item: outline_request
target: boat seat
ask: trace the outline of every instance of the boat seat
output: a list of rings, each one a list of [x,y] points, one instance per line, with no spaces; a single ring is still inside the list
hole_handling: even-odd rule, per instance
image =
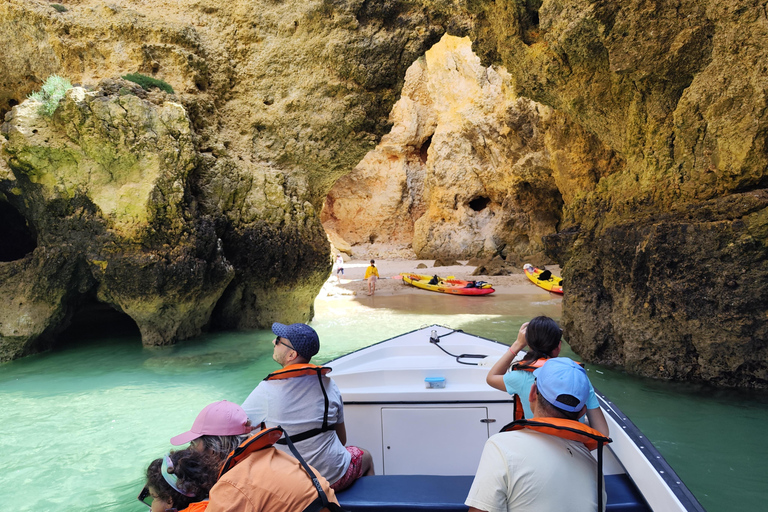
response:
[[[362,477],[347,489],[337,494],[340,505],[349,512],[381,512],[393,510],[403,512],[438,511],[450,512],[455,511],[467,512],[468,508],[464,503],[474,477],[470,476],[400,475],[378,475]],[[617,512],[647,512],[651,510],[627,475],[606,475],[605,480],[608,499],[606,511]]]

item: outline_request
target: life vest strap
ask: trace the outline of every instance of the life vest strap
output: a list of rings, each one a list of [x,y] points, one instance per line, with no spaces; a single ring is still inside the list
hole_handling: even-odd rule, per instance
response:
[[[254,452],[274,445],[277,440],[284,435],[284,430],[279,426],[267,429],[265,429],[245,440],[229,454],[220,471],[217,479],[220,479],[225,473],[250,454]]]
[[[311,479],[315,488],[318,493],[318,497],[309,504],[302,512],[318,512],[326,507],[332,512],[346,512],[338,505],[329,501],[326,494],[321,485],[317,476],[292,443],[290,437],[286,436],[285,441],[293,455],[299,462],[307,474]]]
[[[276,444],[287,445],[287,439],[290,439],[292,442],[297,443],[316,436],[324,432],[330,431],[335,429],[335,425],[325,425],[327,426],[314,428],[294,435],[288,436],[286,431],[286,436],[276,442]]]

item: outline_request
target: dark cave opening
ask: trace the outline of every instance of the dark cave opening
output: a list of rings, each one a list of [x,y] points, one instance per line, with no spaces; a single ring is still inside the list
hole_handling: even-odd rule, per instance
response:
[[[490,203],[490,199],[486,197],[481,196],[473,199],[468,203],[469,207],[473,210],[478,212],[484,210]]]
[[[0,201],[0,262],[8,262],[21,259],[25,256],[33,251],[37,247],[36,237],[25,219],[20,212],[7,202]]]
[[[83,298],[77,306],[68,326],[58,335],[57,346],[68,345],[82,341],[109,338],[141,338],[139,329],[134,320],[126,314],[118,311],[108,304],[98,301],[94,295],[90,295]]]
[[[419,150],[419,154],[422,164],[426,164],[428,156],[428,150],[431,144],[432,138],[430,135],[422,145]]]

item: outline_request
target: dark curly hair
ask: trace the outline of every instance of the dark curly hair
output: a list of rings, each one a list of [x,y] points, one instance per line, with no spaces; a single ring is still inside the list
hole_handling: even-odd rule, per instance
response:
[[[155,459],[149,466],[146,473],[147,485],[152,488],[160,499],[170,502],[176,510],[180,510],[186,508],[192,503],[205,500],[217,479],[220,462],[209,454],[201,453],[188,448],[184,450],[175,451],[169,454],[174,467],[167,471],[177,477],[177,487],[193,496],[185,496],[173,489],[166,481],[161,472],[162,458]]]
[[[523,360],[527,362],[538,359],[551,357],[553,351],[559,346],[562,334],[562,331],[556,321],[549,317],[545,316],[538,316],[529,321],[526,331],[526,341],[529,349]]]

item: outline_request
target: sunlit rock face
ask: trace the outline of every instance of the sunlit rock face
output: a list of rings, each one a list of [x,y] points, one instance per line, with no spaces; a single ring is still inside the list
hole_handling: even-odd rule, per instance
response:
[[[750,2],[710,1],[670,2],[500,2],[480,5],[476,51],[486,59],[504,64],[518,93],[563,112],[611,148],[627,164],[622,170],[603,177],[592,190],[574,190],[574,201],[565,201],[558,233],[544,239],[550,253],[561,263],[566,284],[563,321],[569,343],[586,360],[623,365],[632,372],[655,377],[708,381],[733,386],[768,387],[768,229],[765,197],[768,169],[765,62],[768,58],[768,20],[763,6]]]
[[[15,219],[7,233],[22,233],[25,242],[0,255],[0,297],[6,301],[0,331],[6,359],[50,346],[84,298],[107,303],[135,319],[146,345],[170,344],[207,328],[266,328],[273,322],[308,321],[312,316],[312,304],[331,267],[328,241],[318,215],[330,185],[355,166],[390,127],[387,117],[398,96],[406,69],[448,29],[466,33],[471,17],[456,6],[369,2],[210,0],[180,2],[165,0],[70,0],[57,9],[43,0],[9,0],[0,2],[0,116],[8,115],[10,141],[5,143],[0,168],[0,220]],[[54,73],[83,86],[86,99],[68,98],[45,128],[46,137],[21,130],[32,121],[24,99]],[[166,81],[176,92],[161,101],[119,91],[135,87],[120,83],[115,91],[100,82],[136,72]],[[170,113],[185,121],[184,131],[170,137],[181,145],[167,154],[161,129]],[[73,133],[81,125],[103,130],[98,141],[84,140],[93,133]],[[141,113],[132,108],[139,98],[153,104]],[[34,300],[32,286],[12,284],[41,282],[37,288],[43,296]],[[19,308],[32,308],[34,313],[20,314]],[[62,146],[72,153],[58,157]]]
[[[516,95],[504,70],[484,66],[472,51],[470,39],[446,36],[408,69],[402,95],[389,117],[394,127],[350,174],[340,179],[329,193],[323,215],[323,223],[353,245],[374,241],[410,244],[420,258],[454,257],[461,258],[504,256],[507,260],[521,262],[530,257],[544,263],[542,236],[556,233],[564,201],[572,199],[572,191],[593,189],[598,179],[621,165],[602,144],[552,109]]]

